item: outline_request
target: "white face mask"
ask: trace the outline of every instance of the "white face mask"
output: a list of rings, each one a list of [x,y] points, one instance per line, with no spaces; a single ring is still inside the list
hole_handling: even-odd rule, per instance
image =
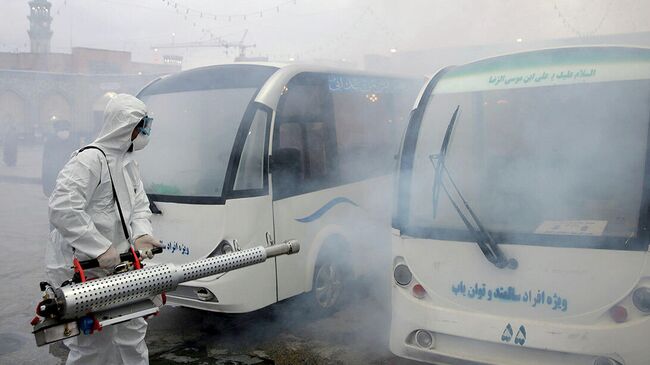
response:
[[[137,151],[142,149],[146,147],[146,146],[149,142],[149,136],[142,133],[138,133],[136,137],[132,142],[133,147],[133,151]]]
[[[67,139],[70,135],[70,131],[66,130],[60,130],[62,131],[57,131],[56,134],[60,139]]]

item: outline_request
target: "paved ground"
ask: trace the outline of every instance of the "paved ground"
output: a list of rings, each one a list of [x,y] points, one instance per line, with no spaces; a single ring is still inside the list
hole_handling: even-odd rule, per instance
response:
[[[301,312],[300,299],[283,302],[253,313],[242,315],[222,315],[181,308],[164,307],[160,316],[151,319],[147,340],[150,350],[152,364],[401,364],[417,364],[391,355],[387,348],[387,338],[389,325],[387,291],[378,290],[373,294],[359,293],[345,308],[331,316],[320,318],[307,318],[296,314]],[[0,275],[2,279],[0,298],[0,364],[59,364],[66,355],[64,350],[57,346],[51,350],[47,347],[37,348],[30,332],[30,321],[40,294],[38,283],[44,279],[43,271],[44,245],[48,236],[47,201],[42,194],[39,183],[40,169],[40,148],[35,147],[19,150],[18,166],[10,168],[0,165]]]

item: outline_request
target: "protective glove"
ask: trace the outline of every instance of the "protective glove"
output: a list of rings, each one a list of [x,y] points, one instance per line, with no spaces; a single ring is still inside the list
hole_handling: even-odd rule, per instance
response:
[[[135,249],[145,253],[145,254],[155,247],[162,247],[161,243],[150,235],[146,234],[136,238],[134,243]]]
[[[106,269],[112,269],[120,263],[120,259],[119,255],[117,251],[112,244],[106,251],[97,258],[100,267]]]

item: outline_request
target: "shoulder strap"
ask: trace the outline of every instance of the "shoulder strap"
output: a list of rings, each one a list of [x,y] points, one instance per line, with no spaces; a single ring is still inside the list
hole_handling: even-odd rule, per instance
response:
[[[90,149],[95,149],[101,152],[106,159],[108,172],[109,172],[109,177],[111,182],[112,190],[113,195],[116,202],[123,230],[125,237],[129,242],[130,238],[121,207],[116,191],[113,181],[112,176],[109,165],[108,160],[104,151],[98,147],[90,145],[79,149],[78,153],[84,152],[82,151]]]

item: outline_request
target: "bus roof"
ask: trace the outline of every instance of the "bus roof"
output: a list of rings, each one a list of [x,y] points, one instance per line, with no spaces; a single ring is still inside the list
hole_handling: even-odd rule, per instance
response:
[[[417,81],[422,85],[425,81],[424,75],[421,79],[411,76],[407,76],[392,74],[387,74],[370,71],[351,69],[347,69],[321,65],[304,63],[295,63],[286,65],[273,74],[265,84],[256,97],[256,101],[273,108],[277,103],[281,94],[283,89],[292,78],[301,73],[323,73],[359,77],[372,77],[392,79],[399,79]]]
[[[255,100],[267,105],[274,105],[283,88],[295,75],[305,72],[331,73],[345,75],[411,79],[416,80],[415,78],[395,75],[389,75],[353,69],[344,69],[315,64],[303,63],[293,63],[289,64],[283,63],[257,62],[239,62],[206,66],[183,71],[158,78],[143,88],[140,94],[155,94],[227,87],[244,87],[249,86],[259,87],[264,85]]]

